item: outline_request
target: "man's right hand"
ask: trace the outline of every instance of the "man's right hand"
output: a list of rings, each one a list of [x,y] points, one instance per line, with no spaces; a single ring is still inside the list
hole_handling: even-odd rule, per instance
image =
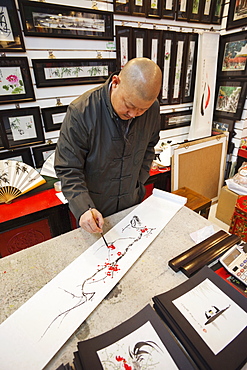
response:
[[[81,215],[79,222],[80,227],[81,227],[86,231],[90,233],[102,233],[103,231],[102,227],[103,229],[104,220],[102,215],[97,209],[93,208],[92,208]]]

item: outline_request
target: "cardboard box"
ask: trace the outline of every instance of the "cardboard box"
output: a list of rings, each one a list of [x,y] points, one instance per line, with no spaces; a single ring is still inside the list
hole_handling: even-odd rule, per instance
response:
[[[230,190],[229,190],[227,186],[225,186],[221,189],[220,193],[217,206],[216,213],[216,218],[229,225],[231,224],[231,219],[233,215],[235,209],[235,205],[238,197],[238,194]]]

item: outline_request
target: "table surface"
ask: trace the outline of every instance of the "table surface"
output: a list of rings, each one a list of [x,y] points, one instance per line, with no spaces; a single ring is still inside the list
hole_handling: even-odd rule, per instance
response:
[[[188,278],[181,272],[175,273],[168,265],[169,260],[195,244],[189,234],[211,224],[208,220],[186,207],[183,207],[164,228],[158,236],[150,245],[115,287],[69,339],[46,366],[45,370],[56,369],[63,363],[72,363],[78,342],[106,332],[129,318],[138,312],[148,303],[152,305],[152,297],[171,289],[184,281]],[[81,229],[77,229],[6,257],[0,260],[0,272],[1,276],[0,287],[0,324],[38,291],[99,238],[99,234],[90,234]],[[134,207],[105,218],[104,232],[106,232],[127,215]],[[214,230],[219,231],[218,227],[214,224]]]

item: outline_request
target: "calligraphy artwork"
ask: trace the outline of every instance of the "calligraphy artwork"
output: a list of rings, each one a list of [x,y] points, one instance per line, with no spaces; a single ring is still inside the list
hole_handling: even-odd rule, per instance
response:
[[[154,189],[154,193],[131,212],[121,221],[105,234],[106,239],[109,245],[105,246],[101,238],[96,242],[40,290],[28,301],[0,325],[0,339],[3,344],[0,351],[0,362],[6,370],[17,367],[21,369],[34,368],[43,368],[78,327],[100,303],[119,281],[182,206],[186,203],[186,198]],[[10,355],[14,350],[15,356]]]

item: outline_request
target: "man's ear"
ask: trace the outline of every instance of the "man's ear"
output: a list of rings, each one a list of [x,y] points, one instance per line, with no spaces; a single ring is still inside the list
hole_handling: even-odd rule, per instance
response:
[[[120,79],[119,76],[115,75],[112,77],[112,88],[116,88],[119,84],[120,83]]]

